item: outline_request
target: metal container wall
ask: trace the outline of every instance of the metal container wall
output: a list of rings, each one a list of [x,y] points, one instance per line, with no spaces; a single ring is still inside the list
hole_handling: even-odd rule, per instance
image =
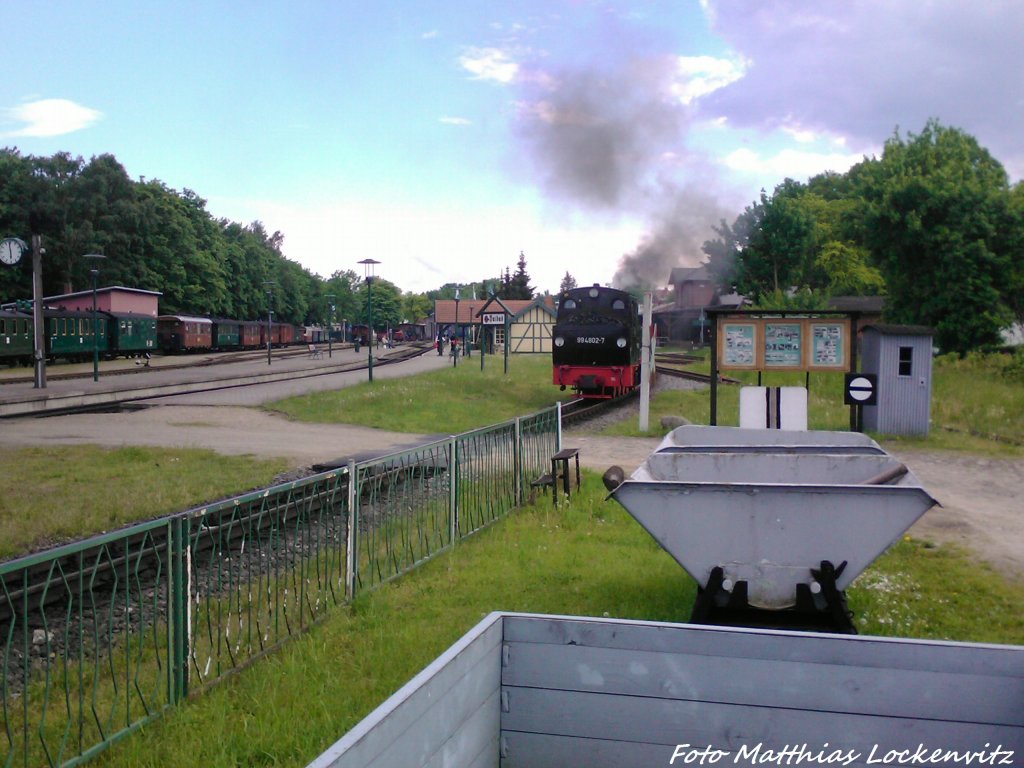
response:
[[[746,581],[751,606],[780,610],[795,604],[797,584],[815,585],[811,571],[827,560],[836,566],[847,563],[835,586],[842,591],[923,514],[936,503],[911,472],[885,484],[870,484],[884,473],[902,466],[868,438],[858,434],[821,432],[791,433],[775,430],[741,430],[725,427],[682,427],[667,436],[661,445],[612,495],[701,586],[707,584],[712,570],[719,566],[731,583]]]

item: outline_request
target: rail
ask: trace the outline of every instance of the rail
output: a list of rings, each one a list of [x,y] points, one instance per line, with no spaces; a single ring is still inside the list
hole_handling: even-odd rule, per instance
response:
[[[81,764],[172,707],[259,659],[360,593],[395,578],[496,521],[523,501],[528,479],[541,473],[560,446],[560,407],[541,412],[170,516],[0,564],[0,693],[4,723],[0,736],[0,766],[73,766]]]

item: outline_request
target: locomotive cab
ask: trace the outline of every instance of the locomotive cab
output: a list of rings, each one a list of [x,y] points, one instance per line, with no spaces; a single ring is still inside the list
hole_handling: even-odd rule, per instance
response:
[[[590,287],[568,290],[561,295],[553,335],[553,382],[563,389],[570,388],[582,396],[590,398],[610,398],[620,396],[639,386],[639,369],[641,338],[641,326],[637,301],[627,292],[595,285]]]

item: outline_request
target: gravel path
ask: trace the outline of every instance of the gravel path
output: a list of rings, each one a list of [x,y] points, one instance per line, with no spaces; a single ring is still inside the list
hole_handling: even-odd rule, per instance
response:
[[[303,424],[254,408],[224,405],[189,405],[187,399],[182,405],[162,405],[135,412],[62,416],[43,419],[11,419],[0,423],[0,446],[72,444],[179,446],[207,448],[230,454],[284,457],[297,471],[316,463],[379,452],[428,440],[428,436],[384,431],[359,426]],[[953,542],[970,548],[999,570],[1024,580],[1024,459],[988,459],[968,454],[901,451],[896,455],[910,467],[942,505],[927,512],[910,534],[940,543]],[[586,424],[586,431],[567,429],[563,443],[580,449],[581,465],[599,472],[618,464],[630,474],[661,441],[657,438],[604,438],[593,434],[605,421],[637,417],[636,405]],[[661,377],[659,386],[691,387],[701,385]],[[387,371],[389,375],[399,375],[398,364]],[[268,389],[265,399],[274,399],[275,393]],[[436,364],[426,358],[417,365]]]

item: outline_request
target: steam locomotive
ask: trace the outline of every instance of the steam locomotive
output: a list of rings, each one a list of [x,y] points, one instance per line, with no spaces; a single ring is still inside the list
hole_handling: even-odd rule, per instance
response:
[[[583,398],[608,399],[623,395],[639,387],[642,333],[638,302],[628,292],[596,285],[589,287],[572,289],[561,294],[553,333],[553,382],[563,390],[570,387]]]

